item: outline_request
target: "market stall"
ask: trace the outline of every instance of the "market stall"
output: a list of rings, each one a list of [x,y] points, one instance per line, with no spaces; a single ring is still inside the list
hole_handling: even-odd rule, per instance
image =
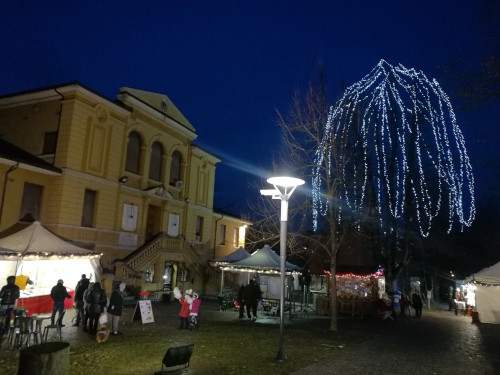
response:
[[[262,248],[257,250],[249,257],[240,261],[231,263],[221,267],[222,269],[237,272],[250,273],[254,273],[259,276],[258,282],[264,298],[273,299],[279,298],[280,292],[280,256],[275,252],[267,244]],[[292,275],[297,274],[301,271],[300,267],[289,262],[285,263],[287,275],[292,276],[287,278],[288,285],[286,289],[293,289],[292,283],[294,279]]]
[[[210,263],[213,267],[220,267],[222,272],[221,279],[221,286],[220,293],[222,296],[224,285],[224,275],[225,267],[229,264],[237,262],[245,259],[251,256],[243,247],[239,247],[238,249],[231,253],[223,257],[216,258],[211,260]]]
[[[371,313],[373,302],[380,298],[380,294],[385,291],[385,279],[382,271],[378,271],[372,274],[360,274],[350,273],[336,274],[337,298],[338,313],[342,314],[357,315],[362,316]],[[328,313],[328,280],[331,274],[325,270],[323,275],[313,275],[311,283],[310,290],[315,297],[315,303],[318,312]]]
[[[0,239],[0,279],[4,280],[11,275],[16,275],[16,282],[21,290],[21,297],[18,301],[18,306],[22,306],[28,309],[30,314],[48,312],[52,310],[52,303],[50,297],[50,290],[56,284],[58,279],[63,279],[71,296],[74,287],[80,279],[82,274],[93,275],[93,280],[100,280],[101,275],[99,263],[100,255],[93,251],[76,246],[58,237],[45,228],[38,222],[33,222],[31,225],[15,233]],[[67,299],[65,307],[71,307],[73,299]]]
[[[477,314],[478,321],[484,323],[491,323],[500,324],[500,262],[492,266],[483,269],[467,278],[463,286],[463,298],[468,306],[472,306]]]

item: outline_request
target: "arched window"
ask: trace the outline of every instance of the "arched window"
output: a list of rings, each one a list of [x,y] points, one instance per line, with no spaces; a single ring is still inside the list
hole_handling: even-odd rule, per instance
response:
[[[141,152],[142,144],[140,136],[137,132],[130,132],[128,139],[127,150],[125,170],[132,173],[136,174],[140,174],[140,168]]]
[[[181,180],[181,153],[178,151],[174,151],[172,154],[172,158],[170,168],[170,173],[169,184],[175,186],[176,182]]]
[[[149,179],[160,182],[161,181],[162,171],[163,147],[159,142],[154,142],[151,148],[151,153],[149,171]]]

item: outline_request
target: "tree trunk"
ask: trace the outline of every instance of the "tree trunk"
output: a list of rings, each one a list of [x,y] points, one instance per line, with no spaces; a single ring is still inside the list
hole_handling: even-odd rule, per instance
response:
[[[330,270],[329,283],[328,283],[330,294],[329,298],[330,312],[330,331],[337,331],[338,327],[337,322],[338,322],[337,309],[337,301],[336,294],[337,296],[336,279],[336,255],[335,257],[331,257],[330,262]]]
[[[21,349],[19,359],[19,364],[18,375],[68,375],[70,371],[69,350],[70,346],[69,343],[63,342],[50,342]]]

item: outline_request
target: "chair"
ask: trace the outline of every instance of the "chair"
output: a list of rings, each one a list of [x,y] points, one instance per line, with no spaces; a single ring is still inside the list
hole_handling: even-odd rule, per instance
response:
[[[65,325],[62,324],[63,318],[65,314],[66,310],[62,310],[64,311],[59,315],[57,322],[53,325],[51,324],[44,327],[44,332],[42,338],[42,342],[47,342],[48,336],[49,331],[52,329],[56,329],[57,335],[59,341],[62,341],[62,329]]]
[[[27,311],[24,309],[14,309],[12,312],[13,316],[14,314],[14,319],[11,319],[10,326],[9,328],[7,341],[9,348],[10,346],[15,347],[14,343],[16,336],[16,335],[20,330],[20,319],[23,317],[27,317]]]
[[[168,349],[163,359],[162,364],[162,372],[155,372],[155,374],[164,374],[171,371],[175,371],[187,368],[189,365],[190,358],[193,352],[194,344],[190,344],[181,346],[173,347]],[[167,368],[164,370],[164,366]]]
[[[30,327],[33,322],[32,318],[24,316],[17,317],[17,322],[14,327],[13,337],[11,341],[12,349],[16,348],[20,348],[23,344],[28,336],[30,331]]]

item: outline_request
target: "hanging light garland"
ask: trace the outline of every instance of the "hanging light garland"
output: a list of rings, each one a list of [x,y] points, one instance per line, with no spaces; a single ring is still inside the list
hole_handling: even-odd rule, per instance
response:
[[[475,216],[474,179],[469,158],[466,151],[464,138],[458,126],[454,112],[448,97],[435,79],[429,80],[423,72],[405,68],[401,65],[394,67],[382,59],[373,70],[361,80],[348,88],[339,102],[330,110],[322,143],[316,152],[313,184],[313,228],[317,230],[319,216],[326,216],[330,197],[324,195],[321,168],[322,162],[328,161],[328,175],[337,167],[341,168],[341,182],[338,206],[338,221],[344,213],[361,214],[367,203],[367,197],[372,191],[380,226],[385,231],[395,229],[388,222],[391,217],[401,222],[409,215],[411,221],[415,220],[422,236],[426,237],[430,233],[432,221],[443,209],[448,211],[448,234],[452,229],[455,218],[461,225],[470,226]],[[340,140],[344,149],[333,166],[333,145]]]

